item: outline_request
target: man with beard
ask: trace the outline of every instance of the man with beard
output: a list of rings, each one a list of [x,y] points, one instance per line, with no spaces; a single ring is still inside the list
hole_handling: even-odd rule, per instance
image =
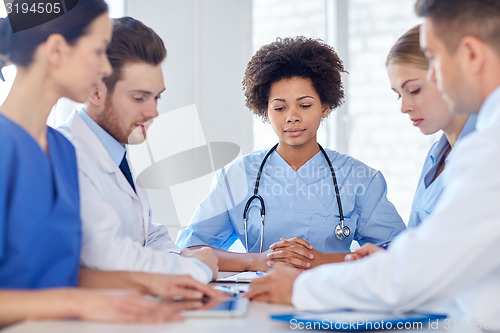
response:
[[[188,274],[199,281],[207,282],[215,278],[218,270],[217,259],[209,248],[180,251],[171,239],[165,226],[152,223],[150,206],[144,189],[135,185],[127,159],[125,145],[142,143],[145,139],[146,132],[153,119],[158,116],[157,103],[161,93],[165,90],[161,64],[166,57],[166,50],[162,40],[154,31],[139,21],[129,17],[114,19],[112,39],[106,51],[113,70],[112,74],[96,86],[84,109],[75,111],[59,130],[74,144],[77,154],[81,200],[82,238],[81,266],[95,269],[139,271],[174,274]]]

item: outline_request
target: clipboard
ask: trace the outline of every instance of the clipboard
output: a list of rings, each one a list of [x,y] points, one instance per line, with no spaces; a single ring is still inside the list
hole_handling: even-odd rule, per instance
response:
[[[287,322],[292,329],[311,329],[341,331],[361,331],[399,329],[423,329],[436,328],[438,324],[438,320],[447,318],[446,314],[417,313],[419,312],[405,313],[364,312],[347,310],[339,310],[337,311],[313,312],[298,312],[286,314],[277,314],[269,316],[273,320]]]

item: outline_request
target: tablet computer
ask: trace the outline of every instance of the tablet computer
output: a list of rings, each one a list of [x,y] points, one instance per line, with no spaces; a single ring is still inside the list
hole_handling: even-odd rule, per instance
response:
[[[402,329],[429,329],[437,325],[437,320],[446,318],[447,316],[443,314],[415,313],[406,313],[400,314],[373,312],[361,312],[357,311],[343,310],[344,311],[314,312],[299,312],[287,314],[283,314],[271,315],[271,319],[281,321],[287,322],[292,329],[318,329],[342,331],[358,331],[379,330]]]
[[[209,300],[205,301],[201,309],[185,311],[181,313],[186,317],[203,317],[201,318],[213,317],[217,318],[224,317],[241,317],[245,315],[248,307],[248,300],[241,298],[234,298],[227,300]]]

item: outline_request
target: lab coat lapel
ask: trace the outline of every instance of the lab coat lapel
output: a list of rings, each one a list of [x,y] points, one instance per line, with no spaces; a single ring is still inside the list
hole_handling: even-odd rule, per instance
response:
[[[79,139],[79,141],[86,143],[85,149],[87,149],[91,152],[90,156],[95,156],[97,162],[102,170],[110,175],[121,190],[131,196],[138,201],[138,197],[117,165],[113,161],[99,139],[78,114],[74,111],[65,125],[71,130],[70,136],[73,136]]]
[[[94,156],[99,166],[103,172],[109,175],[120,190],[130,196],[135,203],[136,209],[141,209],[142,223],[145,233],[145,240],[146,242],[149,229],[149,224],[151,220],[151,212],[146,192],[144,189],[136,185],[136,193],[132,188],[119,168],[110,157],[107,151],[98,138],[79,115],[75,110],[64,125],[59,128],[72,142],[76,137],[79,142],[83,142],[85,145],[80,145],[79,149],[85,149],[87,150],[83,156]],[[135,173],[132,166],[130,166],[133,178],[135,179]]]
[[[136,183],[135,185],[136,189],[134,196],[139,202],[141,209],[142,216],[143,220],[144,231],[146,236],[146,243],[147,241],[147,236],[149,233],[149,227],[151,220],[152,213],[151,212],[151,208],[149,204],[149,199],[148,201],[146,190],[140,186]],[[135,182],[136,174],[134,170],[132,165],[130,165],[131,172],[132,176]],[[127,182],[128,187],[133,193],[132,187]]]

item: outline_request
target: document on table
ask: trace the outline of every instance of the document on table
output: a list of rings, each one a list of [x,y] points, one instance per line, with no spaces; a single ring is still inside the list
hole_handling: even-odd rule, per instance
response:
[[[217,282],[238,282],[249,283],[253,280],[257,278],[265,275],[267,273],[261,272],[247,271],[245,272],[237,273],[223,278],[217,279]]]

